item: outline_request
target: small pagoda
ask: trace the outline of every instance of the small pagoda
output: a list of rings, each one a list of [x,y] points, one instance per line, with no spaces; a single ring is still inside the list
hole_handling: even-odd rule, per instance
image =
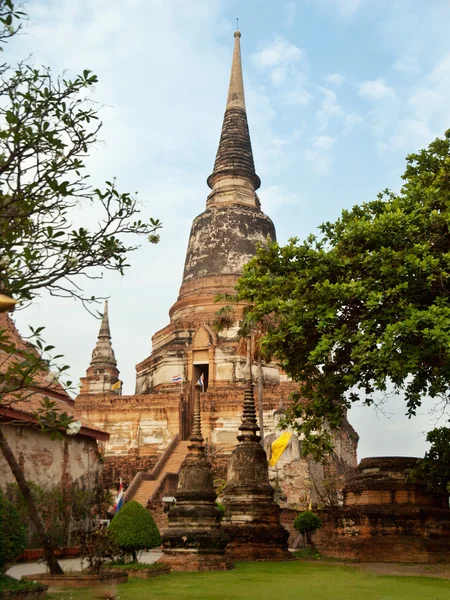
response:
[[[213,483],[211,464],[206,455],[201,430],[200,401],[200,389],[197,387],[192,434],[188,448],[189,452],[181,466],[175,506],[168,513],[168,527],[163,535],[163,556],[158,562],[169,565],[175,571],[203,571],[226,570],[233,568],[233,563],[225,553],[225,547],[229,539],[220,526],[222,513],[215,503],[216,499]]]
[[[274,500],[274,491],[269,482],[268,466],[266,454],[260,442],[259,429],[256,418],[253,381],[252,381],[250,369],[244,394],[242,422],[239,428],[240,434],[237,438],[239,443],[232,453],[229,464],[227,481],[222,500],[226,510],[222,525],[224,531],[230,538],[226,551],[231,560],[287,560],[293,558],[288,550],[288,532],[280,522],[280,509]]]

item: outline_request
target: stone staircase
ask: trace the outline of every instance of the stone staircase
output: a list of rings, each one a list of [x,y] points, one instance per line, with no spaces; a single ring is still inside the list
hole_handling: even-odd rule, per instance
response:
[[[169,456],[165,461],[164,465],[159,471],[156,477],[151,479],[141,478],[133,494],[126,498],[127,501],[132,499],[137,501],[145,507],[150,499],[150,502],[158,493],[162,485],[167,474],[178,474],[182,463],[187,454],[188,450],[189,441],[178,441],[177,445],[172,449]]]

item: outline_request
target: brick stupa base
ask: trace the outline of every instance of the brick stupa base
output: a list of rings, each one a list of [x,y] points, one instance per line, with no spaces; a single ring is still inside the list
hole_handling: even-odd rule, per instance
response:
[[[371,562],[401,562],[424,563],[450,562],[450,510],[448,506],[448,497],[433,494],[428,491],[425,482],[411,482],[407,476],[417,462],[418,458],[400,457],[364,458],[358,467],[355,479],[344,488],[344,507],[322,513],[323,527],[314,536],[314,541],[320,553],[325,556]]]
[[[238,437],[239,444],[232,453],[228,470],[227,484],[224,490],[223,500],[226,510],[222,525],[223,530],[231,537],[226,550],[232,560],[287,560],[293,558],[288,550],[287,540],[289,535],[280,522],[280,509],[273,499],[274,491],[269,482],[268,467],[266,454],[260,443],[260,436],[256,434],[259,429],[256,420],[252,381],[248,379],[244,399],[244,407],[241,425],[239,429],[242,433]]]

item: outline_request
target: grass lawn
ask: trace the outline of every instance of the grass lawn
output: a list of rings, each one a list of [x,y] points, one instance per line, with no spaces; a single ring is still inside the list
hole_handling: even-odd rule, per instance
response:
[[[402,577],[373,575],[351,567],[309,562],[299,560],[285,563],[238,563],[236,569],[226,572],[204,573],[175,573],[148,580],[129,579],[128,583],[117,586],[117,595],[123,600],[314,600],[450,600],[450,580],[422,577]],[[70,592],[63,592],[48,594],[49,599],[89,600],[100,596],[101,590],[74,590]]]

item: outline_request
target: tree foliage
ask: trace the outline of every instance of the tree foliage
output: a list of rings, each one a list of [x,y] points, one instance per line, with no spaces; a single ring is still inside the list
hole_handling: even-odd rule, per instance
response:
[[[15,507],[6,498],[0,491],[0,575],[4,573],[15,561],[17,558],[26,547],[26,533],[25,528],[21,522],[19,514]]]
[[[294,528],[300,533],[307,539],[308,543],[311,543],[311,535],[315,532],[322,527],[322,522],[319,516],[313,512],[308,510],[298,514],[294,521]]]
[[[450,428],[446,427],[440,427],[432,430],[427,433],[426,440],[431,443],[430,449],[425,454],[423,459],[419,461],[415,469],[413,470],[412,477],[425,481],[429,490],[435,492],[444,494],[450,491]]]
[[[124,505],[114,517],[111,522],[108,529],[115,543],[126,553],[132,555],[134,561],[137,561],[137,552],[159,546],[161,543],[161,536],[152,516],[143,506],[136,501],[132,500]]]
[[[15,65],[7,61],[0,65],[0,292],[21,301],[22,307],[44,292],[54,295],[78,299],[87,304],[97,300],[84,292],[80,277],[99,278],[105,269],[123,273],[128,266],[127,255],[136,248],[135,236],[145,234],[152,243],[158,242],[160,222],[154,218],[141,219],[136,194],[119,191],[113,178],[102,185],[92,182],[86,171],[86,161],[98,141],[100,126],[98,108],[91,99],[97,76],[87,69],[77,76],[57,76],[48,68],[35,66],[30,58]],[[42,378],[52,365],[48,354],[53,348],[44,344],[41,337],[42,327],[34,330],[29,341],[36,347],[19,344],[4,327],[0,327],[0,408],[28,399],[32,393],[42,393]],[[52,573],[62,572],[52,552],[52,544],[32,497],[31,491],[4,434],[0,428],[0,448],[14,475],[26,500],[44,549],[44,555]],[[69,427],[72,420],[70,416],[56,409],[55,403],[44,398],[41,411],[30,416],[30,426],[37,426],[46,431]],[[0,52],[6,41],[18,31],[26,14],[16,8],[13,0],[0,0]],[[92,208],[96,218],[86,219],[87,208]]]
[[[450,383],[450,130],[443,139],[435,139],[428,148],[408,156],[403,186],[399,194],[385,189],[375,200],[343,211],[337,222],[322,224],[320,236],[311,236],[303,242],[293,239],[284,247],[274,243],[259,252],[247,266],[238,286],[239,299],[252,302],[255,319],[272,313],[277,327],[269,331],[263,343],[267,351],[276,357],[287,374],[299,383],[299,395],[290,420],[303,419],[297,427],[306,437],[304,449],[318,456],[330,450],[331,444],[327,426],[337,428],[351,403],[360,400],[370,406],[379,392],[383,393],[392,385],[394,392],[404,392],[407,416],[413,416],[425,396],[447,401]]]

